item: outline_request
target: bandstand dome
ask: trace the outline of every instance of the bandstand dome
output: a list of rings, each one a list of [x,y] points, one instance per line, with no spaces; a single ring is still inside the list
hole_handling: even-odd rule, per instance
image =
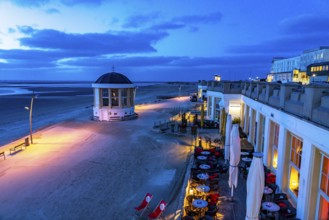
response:
[[[95,82],[96,83],[116,84],[132,84],[132,83],[127,77],[122,74],[114,72],[112,72],[104,74],[98,78]]]
[[[134,111],[134,102],[136,87],[126,76],[120,73],[115,72],[111,72],[101,75],[92,85],[94,92],[94,103],[93,112],[94,120],[104,121],[127,120],[132,119],[137,117],[137,115]]]

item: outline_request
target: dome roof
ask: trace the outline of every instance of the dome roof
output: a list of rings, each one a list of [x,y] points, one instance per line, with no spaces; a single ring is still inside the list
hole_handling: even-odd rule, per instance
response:
[[[114,72],[112,72],[104,74],[98,78],[95,82],[95,83],[110,84],[132,84],[132,83],[127,77],[122,74]]]

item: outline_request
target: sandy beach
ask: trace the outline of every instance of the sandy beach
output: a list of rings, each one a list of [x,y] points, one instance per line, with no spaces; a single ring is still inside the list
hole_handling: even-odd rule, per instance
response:
[[[44,93],[36,99],[34,110],[35,131],[34,138],[34,144],[22,151],[8,156],[6,160],[0,160],[0,186],[2,190],[0,198],[1,207],[0,212],[0,219],[134,219],[134,212],[133,207],[138,205],[147,191],[155,195],[151,203],[152,210],[162,198],[169,202],[166,213],[166,219],[172,218],[177,206],[177,189],[184,174],[190,150],[191,138],[187,136],[178,138],[174,136],[162,134],[153,130],[154,122],[169,119],[173,108],[193,106],[188,97],[158,101],[157,96],[178,94],[178,85],[163,84],[144,87],[139,87],[136,99],[136,111],[139,115],[138,119],[129,121],[105,123],[90,120],[92,109],[92,90],[87,88],[80,88],[76,91],[56,88],[56,92]],[[16,139],[28,134],[28,112],[19,106],[29,105],[31,95],[16,95],[14,99],[9,96],[4,96],[1,100],[2,110],[1,138],[2,146]],[[191,85],[182,85],[181,90],[181,95],[186,95],[196,91],[196,87]],[[35,93],[46,89],[35,88]]]

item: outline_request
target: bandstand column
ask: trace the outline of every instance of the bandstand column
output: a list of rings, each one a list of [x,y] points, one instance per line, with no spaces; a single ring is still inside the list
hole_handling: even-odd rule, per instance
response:
[[[100,108],[100,94],[99,90],[101,89],[97,88],[94,88],[94,107],[99,108]]]
[[[120,88],[118,89],[119,97],[119,108],[122,108],[122,89]]]
[[[110,91],[108,91],[109,97],[109,108],[112,108],[112,93],[111,89],[107,89]]]

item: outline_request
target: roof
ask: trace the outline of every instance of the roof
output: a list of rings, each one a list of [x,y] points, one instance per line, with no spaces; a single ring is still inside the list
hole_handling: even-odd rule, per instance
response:
[[[110,84],[132,84],[132,83],[127,77],[122,74],[114,72],[112,72],[104,74],[98,78],[95,82],[95,83]]]

